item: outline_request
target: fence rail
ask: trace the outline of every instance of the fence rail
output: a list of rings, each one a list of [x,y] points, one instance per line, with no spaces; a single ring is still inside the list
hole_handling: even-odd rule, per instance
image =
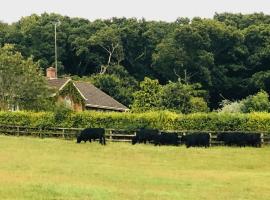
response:
[[[70,128],[52,127],[48,128],[48,127],[44,128],[32,127],[18,126],[4,125],[0,125],[0,134],[18,136],[30,136],[44,138],[60,138],[67,139],[72,140],[70,139],[75,139],[80,132],[84,128]],[[107,140],[114,142],[131,142],[132,137],[134,137],[136,133],[136,130],[131,131],[122,129],[105,129],[105,135]],[[187,130],[162,130],[160,132],[177,133],[180,139],[184,134],[194,133],[197,132],[210,133],[211,137],[210,140],[212,145],[219,145],[223,143],[217,140],[217,133],[225,132],[235,132],[235,133],[239,132],[243,133],[244,131],[205,131]],[[270,132],[255,132],[261,134],[262,144],[266,145],[270,144]],[[246,131],[244,133],[254,133],[254,131]]]

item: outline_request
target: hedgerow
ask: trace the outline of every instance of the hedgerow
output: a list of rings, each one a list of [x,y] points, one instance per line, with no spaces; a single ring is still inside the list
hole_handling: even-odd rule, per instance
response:
[[[197,113],[184,115],[166,111],[139,113],[129,113],[105,112],[85,111],[83,112],[75,112],[71,113],[60,121],[56,119],[55,114],[51,112],[41,112],[37,113],[31,112],[0,112],[0,125],[14,125],[34,127],[44,128],[49,127],[72,127],[76,128],[93,127],[100,127],[116,129],[126,129],[131,130],[143,127],[152,128],[157,128],[163,130],[190,130],[213,131],[263,131],[270,132],[270,113],[251,113],[247,114],[233,113]]]

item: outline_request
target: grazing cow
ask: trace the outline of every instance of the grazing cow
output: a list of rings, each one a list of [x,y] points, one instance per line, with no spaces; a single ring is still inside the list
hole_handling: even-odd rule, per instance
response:
[[[159,135],[158,133],[154,139],[154,144],[157,145],[173,145],[177,146],[179,145],[179,141],[178,134],[176,133],[171,133],[161,132]]]
[[[77,139],[77,143],[80,143],[82,141],[86,142],[87,141],[91,142],[93,140],[99,139],[99,143],[103,145],[106,145],[105,134],[105,130],[102,128],[87,128],[83,130],[82,130],[80,134],[78,135]]]
[[[157,136],[159,132],[159,130],[155,129],[149,129],[141,128],[132,139],[132,143],[133,145],[137,143],[142,143],[146,144],[147,142],[152,143],[154,142],[154,140]]]
[[[219,141],[223,141],[224,143],[224,145],[231,146],[236,146],[243,147],[247,146],[260,147],[261,145],[261,135],[258,133],[250,133],[232,132],[228,132],[224,133],[219,133],[217,136],[217,140]]]
[[[248,146],[257,147],[261,147],[261,134],[259,133],[248,133],[247,136],[247,141],[246,141]]]
[[[205,147],[205,148],[210,146],[210,134],[208,133],[191,133],[193,134],[184,135],[182,136],[181,141],[184,142],[187,148],[192,147],[203,147],[201,146]]]
[[[224,145],[230,146],[234,146],[234,145],[242,147],[243,145],[245,148],[246,144],[245,134],[241,133],[231,132],[227,132],[225,133],[219,133],[217,136],[217,141],[223,141],[224,143]]]

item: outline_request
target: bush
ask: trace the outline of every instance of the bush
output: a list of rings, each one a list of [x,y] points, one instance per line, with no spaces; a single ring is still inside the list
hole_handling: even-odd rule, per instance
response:
[[[56,124],[63,123],[61,122],[66,121],[67,118],[71,115],[72,111],[72,110],[61,104],[59,106],[58,104],[55,108],[54,113],[54,117]]]
[[[249,96],[246,98],[240,101],[230,102],[232,101],[227,100],[223,100],[221,104],[222,108],[218,110],[218,112],[225,113],[242,113],[261,112],[266,112],[270,111],[270,106],[269,97],[268,93],[264,91],[261,91],[257,93],[257,94]]]
[[[105,112],[83,111],[85,112],[73,112],[66,116],[62,116],[56,120],[55,114],[50,112],[45,113],[45,112],[36,113],[30,112],[0,112],[0,120],[2,125],[16,125],[34,127],[72,127],[76,128],[97,127],[132,130],[143,127],[152,128],[156,128],[162,130],[190,130],[213,131],[266,131],[270,132],[270,113],[251,113],[247,114],[235,113],[197,113],[185,115],[167,111],[139,113],[127,113]]]
[[[242,113],[244,104],[243,103],[242,101],[238,101],[232,102],[227,100],[223,100],[221,104],[222,108],[218,110],[218,112],[223,113]]]
[[[268,93],[264,91],[261,91],[256,94],[257,95],[250,96],[243,100],[243,106],[242,110],[244,113],[255,112],[267,112],[270,110],[270,106],[269,97]]]
[[[192,97],[190,100],[191,107],[190,110],[191,113],[202,112],[208,112],[209,110],[207,103],[204,99],[205,98],[199,97]]]
[[[36,127],[43,128],[48,127],[52,127],[56,126],[54,115],[53,113],[49,112],[37,112],[39,113],[32,112],[28,112],[21,111],[17,112],[0,112],[0,119],[1,125],[14,125],[21,126]]]

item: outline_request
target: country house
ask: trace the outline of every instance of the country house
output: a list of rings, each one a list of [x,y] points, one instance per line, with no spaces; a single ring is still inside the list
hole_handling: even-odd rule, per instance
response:
[[[109,111],[113,111],[124,112],[128,110],[128,108],[114,99],[113,98],[94,86],[94,85],[88,82],[78,81],[74,81],[69,78],[57,78],[55,68],[49,67],[46,71],[46,75],[48,84],[50,88],[52,88],[54,92],[53,96],[55,96],[57,102],[61,103],[75,111],[92,110]]]

